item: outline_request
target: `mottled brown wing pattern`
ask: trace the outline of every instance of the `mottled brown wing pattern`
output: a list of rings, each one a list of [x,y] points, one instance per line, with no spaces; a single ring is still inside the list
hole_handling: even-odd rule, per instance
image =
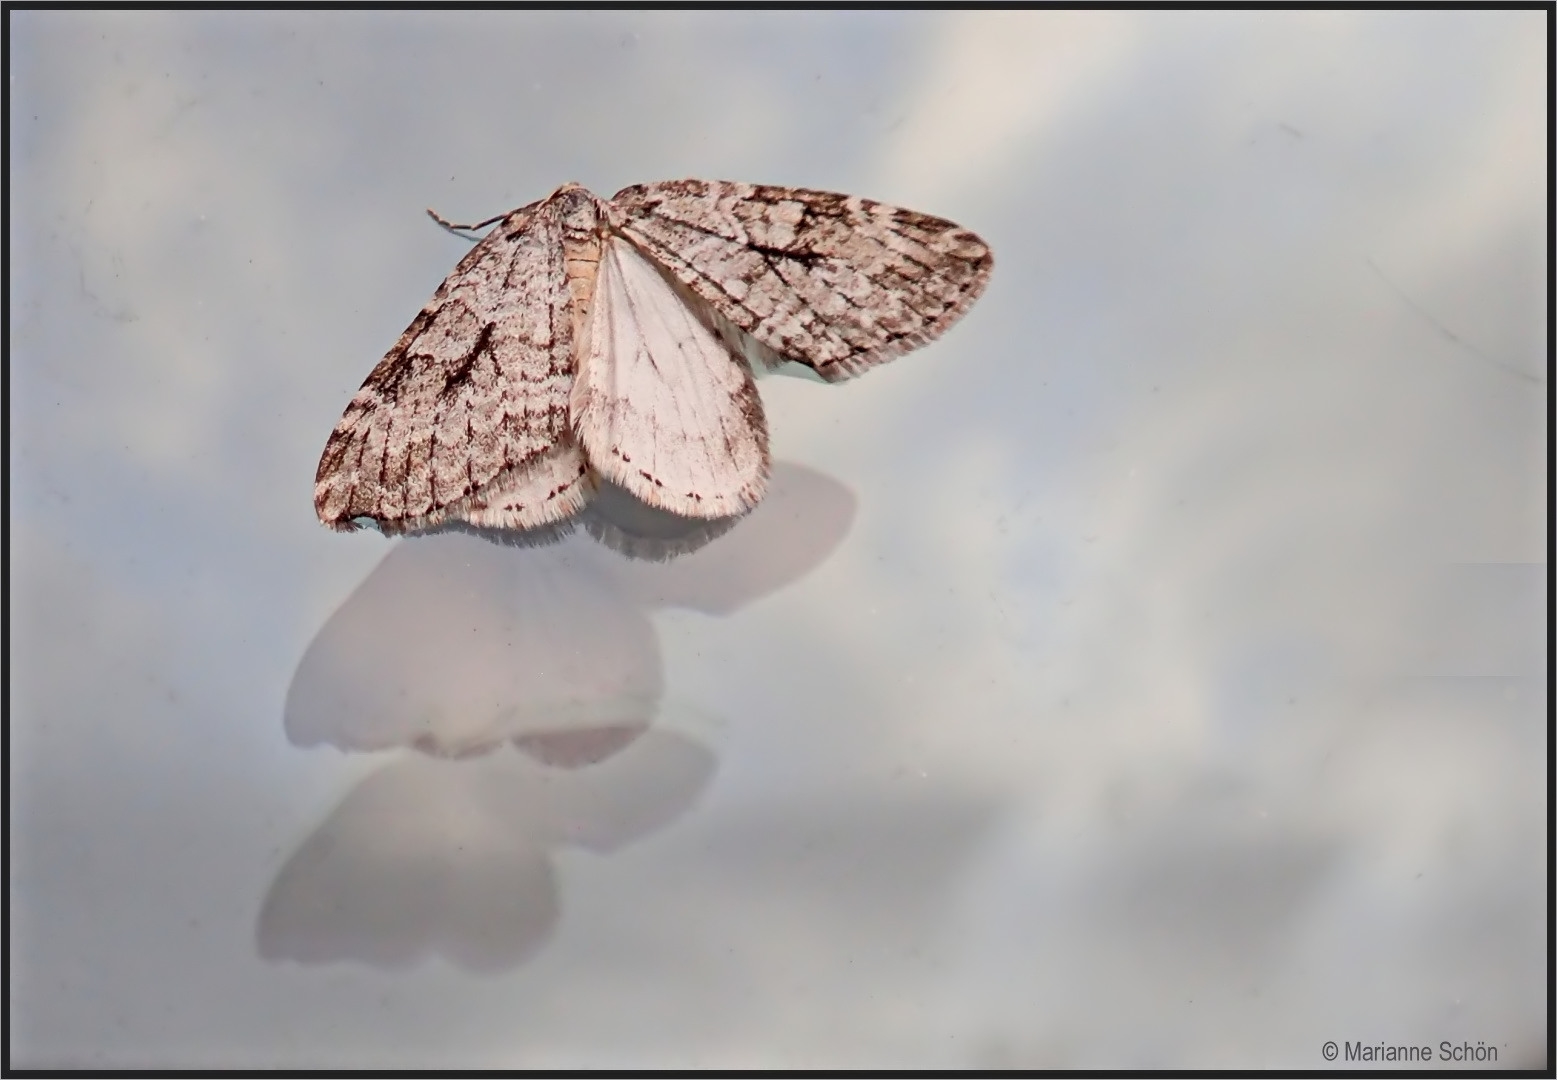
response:
[[[833,193],[721,181],[680,180],[627,187],[612,197],[613,226],[743,333],[781,357],[808,364],[829,381],[842,380],[933,340],[960,318],[983,291],[994,263],[990,249],[978,236],[946,220],[865,199]]]
[[[949,221],[856,197],[802,189],[686,180],[626,188],[607,204],[574,183],[563,185],[547,199],[511,213],[463,259],[358,391],[326,445],[316,476],[315,506],[323,523],[346,531],[368,523],[391,535],[458,523],[483,529],[524,529],[560,521],[585,504],[601,475],[622,485],[649,504],[687,516],[728,517],[760,500],[768,471],[766,428],[746,364],[727,349],[761,362],[795,359],[833,381],[853,375],[936,338],[963,314],[985,288],[994,261],[983,240]],[[609,274],[601,267],[602,250],[613,255]]]
[[[399,533],[471,516],[484,524],[535,525],[563,518],[581,505],[586,466],[569,433],[568,399],[572,381],[572,322],[560,224],[547,201],[514,211],[468,253],[356,393],[326,445],[316,476],[315,506],[323,523],[347,531],[368,518],[385,533]]]

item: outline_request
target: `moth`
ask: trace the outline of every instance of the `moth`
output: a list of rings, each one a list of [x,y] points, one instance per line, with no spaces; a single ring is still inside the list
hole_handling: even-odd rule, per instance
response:
[[[762,499],[769,471],[768,430],[753,378],[753,369],[797,361],[830,382],[846,379],[935,339],[962,316],[983,291],[993,267],[991,250],[977,235],[947,220],[853,196],[804,189],[688,179],[627,187],[605,201],[574,182],[501,217],[449,275],[355,394],[325,446],[316,475],[315,507],[323,524],[346,532],[366,525],[394,535],[457,524],[482,529],[529,529],[565,520],[584,506],[604,479],[656,509],[699,520],[744,514]]]

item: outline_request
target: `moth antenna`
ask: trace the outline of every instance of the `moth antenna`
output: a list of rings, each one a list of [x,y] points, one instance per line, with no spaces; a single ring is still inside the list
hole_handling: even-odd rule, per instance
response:
[[[508,214],[501,214],[475,224],[456,224],[449,221],[429,207],[426,212],[438,225],[451,232],[469,232],[479,230],[503,220]]]

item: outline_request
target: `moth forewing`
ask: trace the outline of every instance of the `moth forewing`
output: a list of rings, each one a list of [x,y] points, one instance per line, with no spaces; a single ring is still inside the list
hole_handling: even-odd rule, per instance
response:
[[[611,199],[624,231],[645,251],[746,334],[784,358],[809,365],[830,382],[850,377],[935,339],[962,316],[985,287],[994,261],[987,245],[973,233],[944,219],[858,197],[828,192],[721,181],[682,180],[627,187]]]
[[[324,524],[349,530],[367,518],[388,534],[423,529],[489,506],[484,497],[489,488],[523,504],[509,519],[534,523],[557,520],[577,509],[579,492],[562,483],[559,475],[575,470],[574,486],[583,483],[583,455],[568,456],[567,396],[572,383],[572,336],[561,222],[552,199],[510,214],[462,260],[355,395],[326,446],[316,478],[315,505]],[[526,489],[529,479],[545,488]]]

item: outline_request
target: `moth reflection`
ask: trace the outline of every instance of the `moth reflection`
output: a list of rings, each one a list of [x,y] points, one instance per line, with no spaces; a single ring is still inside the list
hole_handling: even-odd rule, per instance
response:
[[[653,721],[664,693],[664,676],[653,610],[675,606],[722,616],[805,575],[826,559],[846,535],[854,513],[854,497],[833,479],[799,466],[781,462],[772,472],[770,497],[747,517],[730,523],[723,538],[673,560],[660,562],[620,558],[584,537],[501,536],[502,543],[483,543],[465,534],[432,535],[398,543],[324,625],[301,659],[287,696],[284,726],[296,746],[332,745],[353,753],[409,746],[434,755],[457,757],[485,754],[510,741],[543,760],[581,759],[604,751],[598,732],[612,732],[621,747]],[[609,497],[602,499],[596,528],[630,529],[635,541],[660,540],[674,524]],[[595,732],[593,750],[562,743],[571,731]],[[542,544],[517,550],[509,544]]]
[[[510,752],[459,764],[415,754],[398,759],[357,784],[282,866],[264,899],[255,934],[261,958],[312,965],[347,961],[385,968],[403,968],[437,956],[467,971],[490,973],[512,968],[534,954],[551,934],[560,908],[552,852],[566,846],[607,854],[665,827],[685,813],[707,787],[715,768],[714,756],[696,741],[664,731],[653,731],[600,767],[559,773]]]
[[[828,558],[848,532],[856,503],[847,488],[811,469],[780,463],[773,471],[768,499],[687,556],[662,562],[623,558],[582,535],[500,537],[492,544],[467,535],[433,535],[397,543],[319,631],[301,659],[286,698],[285,729],[295,746],[328,744],[347,752],[413,748],[359,784],[287,860],[267,893],[257,929],[258,950],[266,959],[402,966],[436,955],[466,970],[495,971],[521,963],[549,937],[559,905],[551,852],[567,844],[605,853],[669,823],[694,804],[716,767],[705,737],[719,721],[681,704],[666,710],[663,665],[652,612],[674,606],[722,616],[803,577]],[[606,498],[598,520],[661,541],[680,527]]]

